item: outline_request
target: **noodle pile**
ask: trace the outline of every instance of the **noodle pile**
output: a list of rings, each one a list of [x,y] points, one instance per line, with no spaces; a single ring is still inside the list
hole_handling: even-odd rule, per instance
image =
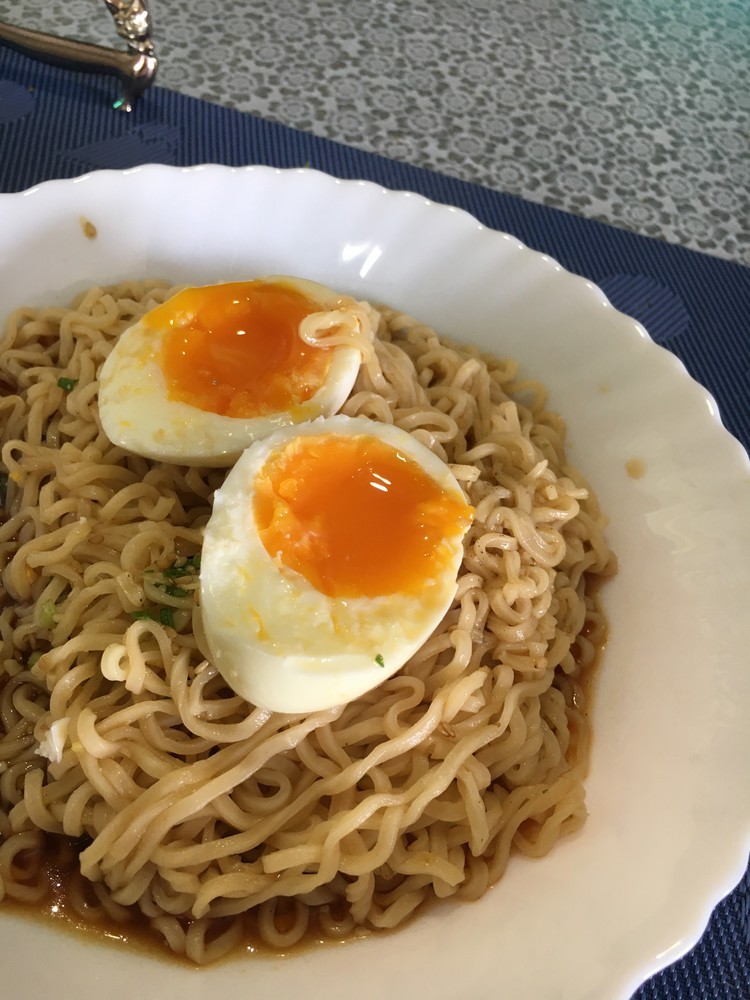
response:
[[[584,787],[590,737],[581,684],[606,635],[591,585],[614,570],[596,500],[564,460],[564,422],[545,410],[545,392],[538,383],[517,381],[514,364],[441,342],[434,333],[404,315],[382,309],[379,336],[343,412],[398,424],[448,462],[476,510],[452,608],[435,634],[400,672],[355,702],[311,715],[271,714],[235,697],[202,654],[194,566],[213,495],[226,473],[148,461],[112,446],[100,430],[97,408],[97,373],[119,332],[170,293],[154,282],[87,291],[72,308],[21,309],[11,317],[0,350],[2,468],[8,472],[0,534],[2,660],[0,664],[0,897],[43,904],[51,892],[43,854],[51,839],[81,852],[68,892],[69,905],[88,922],[105,918],[127,927],[137,913],[176,952],[199,964],[211,962],[246,942],[250,923],[263,943],[282,950],[311,934],[325,940],[397,926],[433,897],[477,898],[502,875],[513,849],[538,857],[585,820]],[[144,616],[157,600],[169,613]]]

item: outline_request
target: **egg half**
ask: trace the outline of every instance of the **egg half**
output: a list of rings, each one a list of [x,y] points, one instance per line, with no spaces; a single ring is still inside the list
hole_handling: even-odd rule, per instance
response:
[[[252,442],[281,427],[335,413],[347,398],[356,378],[363,351],[370,345],[378,315],[370,307],[314,282],[291,277],[270,277],[250,281],[186,288],[142,317],[122,334],[101,369],[99,393],[99,411],[104,432],[113,443],[143,456],[170,462],[209,466],[228,466]]]
[[[307,712],[327,708],[354,699],[390,677],[420,648],[444,617],[455,595],[464,537],[473,513],[449,467],[408,433],[391,425],[341,415],[286,428],[251,446],[238,461],[215,496],[213,512],[205,530],[201,564],[201,614],[208,654],[233,690],[257,706],[280,712]]]

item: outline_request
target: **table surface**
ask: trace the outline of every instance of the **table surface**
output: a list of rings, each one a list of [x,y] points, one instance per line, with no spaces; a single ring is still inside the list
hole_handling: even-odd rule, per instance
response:
[[[233,0],[203,0],[199,3],[151,0],[160,85],[400,160],[749,265],[750,259],[750,2],[739,0],[523,0]],[[81,0],[41,5],[38,0],[0,0],[0,20],[110,46],[118,44],[105,3]]]

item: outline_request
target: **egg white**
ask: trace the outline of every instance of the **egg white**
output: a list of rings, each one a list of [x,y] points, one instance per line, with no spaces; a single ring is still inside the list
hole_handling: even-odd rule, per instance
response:
[[[101,368],[99,390],[99,413],[104,432],[113,443],[142,456],[167,462],[212,467],[230,466],[252,442],[267,436],[280,428],[337,412],[349,396],[361,363],[361,354],[357,348],[344,345],[329,348],[331,359],[323,384],[309,400],[281,411],[250,418],[231,417],[203,410],[182,401],[169,399],[167,382],[159,361],[168,329],[156,330],[141,320],[124,331]],[[322,311],[346,307],[350,301],[323,285],[304,279],[275,276],[258,280],[289,285],[318,303]]]
[[[308,712],[328,708],[358,697],[390,677],[424,644],[450,607],[456,592],[456,580],[463,554],[463,530],[444,540],[446,558],[443,572],[425,582],[418,594],[396,593],[374,597],[331,598],[317,590],[305,577],[280,564],[268,554],[256,530],[252,504],[255,478],[268,458],[279,446],[299,435],[339,434],[377,437],[416,461],[435,482],[465,503],[461,488],[446,465],[404,430],[364,418],[351,418],[340,415],[281,430],[245,451],[215,496],[213,512],[205,530],[201,566],[201,616],[210,657],[233,691],[257,706],[279,712]]]

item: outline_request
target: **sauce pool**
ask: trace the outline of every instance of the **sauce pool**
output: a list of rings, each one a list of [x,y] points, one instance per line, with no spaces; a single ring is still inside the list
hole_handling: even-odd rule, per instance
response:
[[[35,902],[23,902],[6,897],[0,906],[1,911],[29,920],[39,920],[75,936],[76,941],[86,940],[91,943],[113,945],[193,969],[197,965],[184,955],[173,952],[136,906],[127,907],[125,920],[117,920],[105,912],[95,896],[93,886],[80,875],[77,857],[89,842],[39,832],[42,838],[40,856],[32,867],[39,872],[36,881],[44,881],[49,888],[45,899]],[[575,680],[574,704],[589,724],[587,743],[583,749],[579,745],[580,734],[574,718],[571,724],[571,742],[567,756],[575,762],[584,754],[582,762],[587,771],[593,737],[590,720],[599,668],[608,635],[608,630],[598,594],[600,584],[591,591],[595,614],[581,634],[594,644],[594,657]],[[370,931],[360,928],[336,938],[324,933],[315,910],[311,909],[308,927],[303,937],[289,948],[279,951],[262,940],[253,911],[242,915],[242,941],[218,962],[255,955],[279,958],[288,955],[296,955],[314,947],[328,947],[353,941],[370,935]],[[435,906],[445,905],[446,900],[427,900],[416,912],[421,914]],[[398,927],[392,931],[377,930],[378,937],[397,932]],[[448,898],[447,902],[453,905],[462,901]],[[276,919],[280,925],[283,915]]]

